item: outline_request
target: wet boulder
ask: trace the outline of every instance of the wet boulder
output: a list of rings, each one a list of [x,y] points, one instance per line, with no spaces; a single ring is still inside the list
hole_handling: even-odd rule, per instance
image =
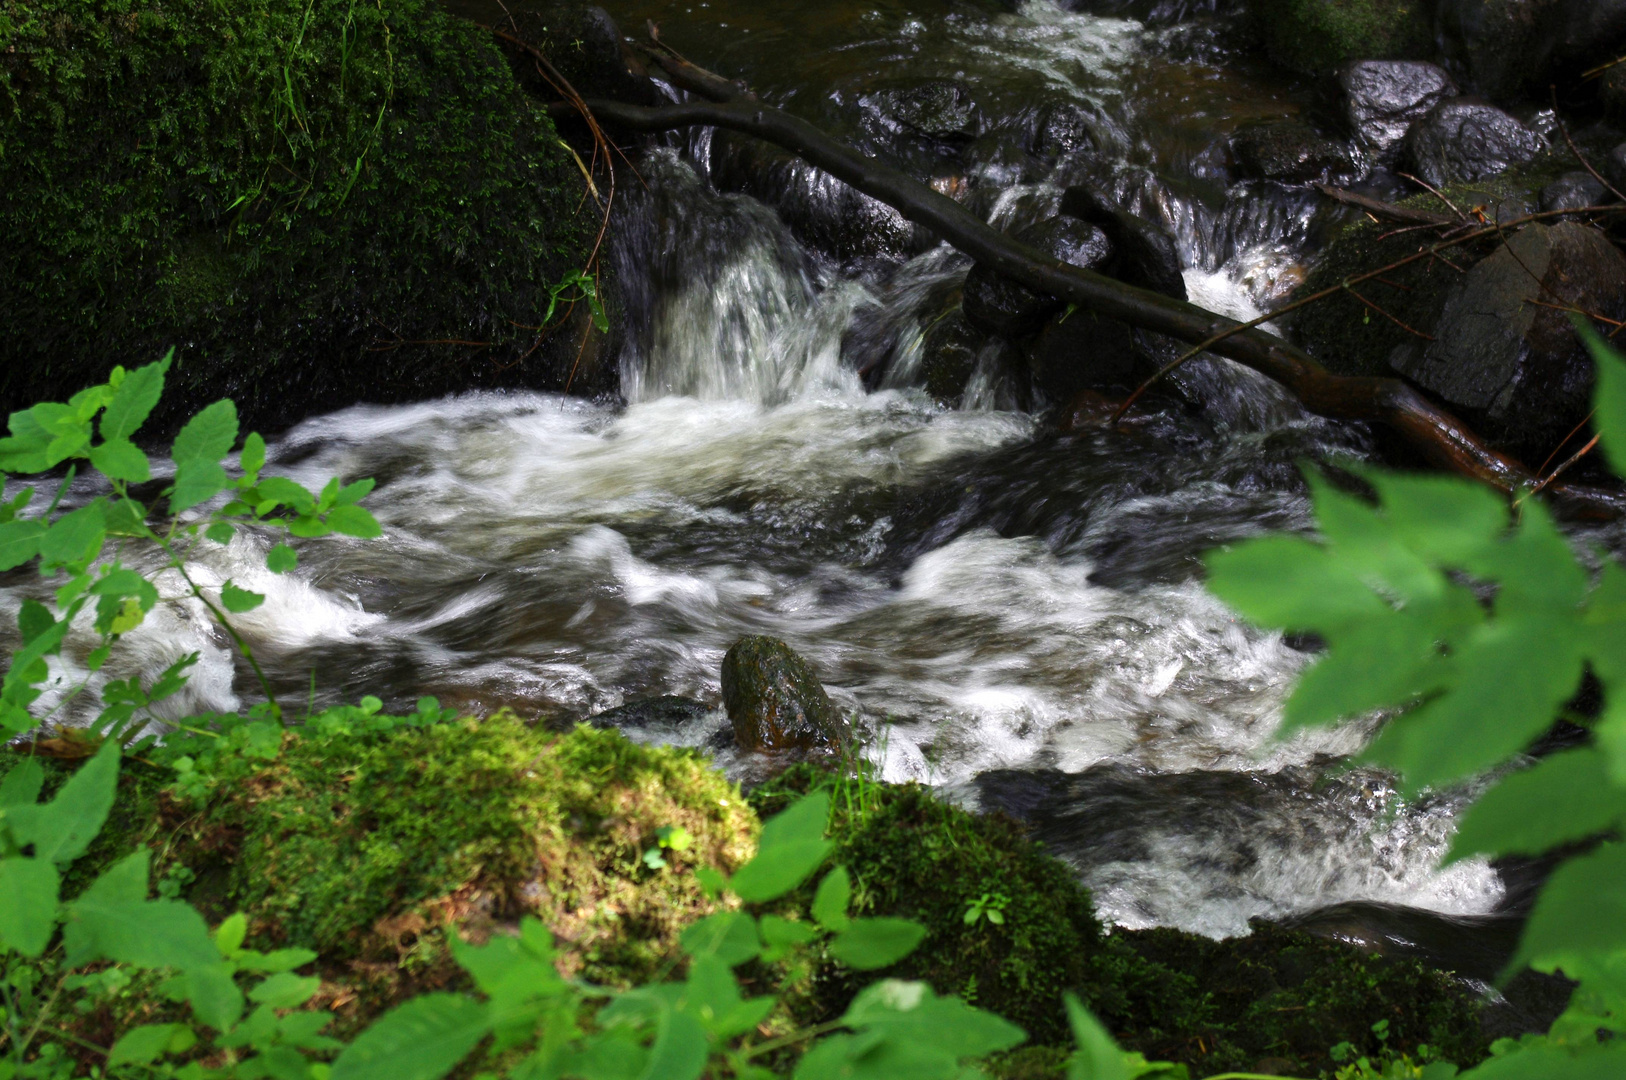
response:
[[[1482,180],[1534,159],[1546,148],[1543,138],[1507,113],[1485,103],[1459,99],[1444,101],[1415,123],[1405,141],[1405,155],[1412,169],[1422,179],[1435,187]]]
[[[1429,6],[1424,0],[1254,0],[1249,9],[1255,28],[1271,57],[1278,63],[1305,74],[1328,75],[1345,63],[1365,59],[1419,59],[1431,57],[1434,51]]]
[[[949,409],[959,404],[976,369],[982,352],[988,346],[988,335],[972,325],[960,309],[955,308],[934,321],[923,333],[920,374],[924,387],[938,405]]]
[[[1509,448],[1531,454],[1545,454],[1586,415],[1594,380],[1594,365],[1571,326],[1567,312],[1547,305],[1571,306],[1615,320],[1626,319],[1626,258],[1596,228],[1568,221],[1553,225],[1529,224],[1470,269],[1447,298],[1431,341],[1396,351],[1390,361],[1397,370],[1475,422],[1487,434]]]
[[[641,63],[626,45],[618,24],[604,8],[571,0],[546,0],[514,11],[510,32],[548,57],[551,64],[582,97],[603,97],[643,104],[658,104],[662,97],[645,72]],[[546,100],[559,96],[540,71],[532,55],[510,45],[506,47],[517,77],[528,90]]]
[[[720,130],[713,137],[710,153],[710,177],[718,190],[747,194],[771,207],[799,241],[842,262],[867,259],[899,261],[936,243],[926,231],[913,226],[898,210],[855,189],[790,152],[763,141]]]
[[[1607,118],[1617,126],[1626,124],[1626,63],[1615,65],[1605,70],[1598,80],[1597,96]]]
[[[963,144],[975,138],[981,131],[981,116],[969,87],[959,80],[942,79],[928,81],[905,87],[884,89],[866,96],[862,102],[877,113],[886,127],[929,141],[947,144]]]
[[[1438,0],[1436,19],[1439,44],[1449,64],[1476,91],[1498,101],[1511,102],[1615,56],[1626,41],[1626,0]]]
[[[1574,171],[1565,174],[1543,187],[1540,193],[1540,209],[1544,212],[1581,209],[1586,207],[1600,205],[1609,198],[1607,190],[1603,184],[1589,172]]]
[[[1076,185],[1065,190],[1060,205],[1061,213],[1100,227],[1114,246],[1115,255],[1103,270],[1121,281],[1183,300],[1187,298],[1179,250],[1174,237],[1158,224],[1132,214],[1108,200],[1102,192],[1088,185]]]
[[[781,640],[763,636],[750,636],[740,639],[726,652],[721,669],[722,695],[738,746],[750,751],[833,749],[846,742],[846,727],[809,663]]]
[[[1338,74],[1338,83],[1343,96],[1343,110],[1351,131],[1363,146],[1379,161],[1392,157],[1412,125],[1439,104],[1457,94],[1457,89],[1447,72],[1431,63],[1400,60],[1363,60],[1343,67]]]
[[[653,697],[635,699],[615,708],[609,709],[590,717],[588,722],[595,728],[640,731],[655,729],[676,730],[702,721],[711,711],[704,703],[672,694]]]
[[[1243,178],[1272,180],[1288,183],[1351,179],[1358,171],[1348,148],[1318,133],[1307,125],[1294,121],[1275,121],[1243,127],[1230,138],[1230,147],[1237,171]]]
[[[1038,330],[1048,316],[1064,305],[1054,297],[1040,294],[979,264],[967,275],[961,307],[971,325],[986,332],[1006,337],[1020,337]],[[1035,248],[1061,262],[1087,268],[1101,267],[1111,259],[1115,249],[1105,232],[1096,226],[1069,216],[1058,216],[1020,230],[1012,238]]]
[[[1601,169],[1602,175],[1616,191],[1626,193],[1626,143],[1622,143],[1612,149],[1605,159]]]
[[[1029,149],[1035,156],[1048,159],[1098,146],[1097,130],[1109,123],[1098,111],[1076,101],[1056,101],[1041,107],[1034,117]]]

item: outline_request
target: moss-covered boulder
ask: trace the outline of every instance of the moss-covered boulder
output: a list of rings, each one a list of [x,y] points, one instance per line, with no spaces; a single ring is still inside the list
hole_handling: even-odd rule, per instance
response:
[[[254,941],[314,948],[327,964],[405,963],[415,952],[431,962],[450,927],[475,938],[535,914],[560,937],[568,966],[596,980],[622,985],[649,975],[673,954],[680,928],[714,908],[687,869],[704,864],[729,872],[754,852],[756,821],[736,789],[694,751],[640,746],[615,732],[582,727],[560,736],[500,715],[481,721],[450,721],[375,733],[288,733],[277,756],[262,760],[248,754],[211,767],[211,783],[169,803],[165,821],[173,830],[167,864],[187,867],[187,897],[216,919],[239,909],[248,914]],[[642,858],[669,825],[687,830],[691,846],[667,854],[668,868],[653,868]]]
[[[541,104],[526,96],[488,33],[442,12],[434,0],[253,0],[225,5],[169,0],[0,0],[0,266],[0,411],[65,396],[120,363],[142,362],[177,349],[165,423],[218,396],[233,396],[252,424],[275,428],[311,412],[353,402],[417,398],[479,385],[561,385],[579,352],[596,358],[585,304],[540,332],[554,286],[585,265],[598,220]],[[590,388],[611,373],[582,370],[575,383]]]
[[[1249,6],[1255,26],[1272,58],[1290,69],[1308,74],[1327,75],[1350,61],[1377,59],[1432,59],[1434,49],[1429,6],[1422,0],[1256,0]]]

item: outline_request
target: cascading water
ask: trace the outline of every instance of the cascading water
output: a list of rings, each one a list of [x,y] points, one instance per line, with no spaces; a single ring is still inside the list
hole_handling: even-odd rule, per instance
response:
[[[954,410],[940,407],[918,387],[919,344],[933,307],[966,273],[968,261],[944,247],[854,267],[802,245],[763,201],[712,187],[709,138],[639,160],[640,187],[615,244],[632,330],[623,361],[624,405],[524,394],[477,394],[405,407],[358,407],[306,421],[273,443],[271,468],[305,482],[373,475],[383,541],[307,541],[298,571],[281,577],[263,571],[264,537],[244,530],[227,547],[200,547],[192,571],[213,588],[229,577],[269,598],[238,623],[286,701],[329,703],[375,692],[396,708],[428,693],[457,708],[580,719],[649,695],[682,695],[716,706],[721,655],[742,634],[778,635],[811,660],[839,704],[855,713],[887,780],[922,780],[969,804],[1022,814],[1093,889],[1104,916],[1131,926],[1170,924],[1217,935],[1246,932],[1248,921],[1356,899],[1464,916],[1492,912],[1504,893],[1497,873],[1480,861],[1438,870],[1461,798],[1448,794],[1406,803],[1379,774],[1338,769],[1368,727],[1274,739],[1286,688],[1308,658],[1277,636],[1250,631],[1202,590],[1198,557],[1215,544],[1272,529],[1307,527],[1298,460],[1367,452],[1363,433],[1309,417],[1272,386],[1224,362],[1209,365],[1206,414],[1163,413],[1138,426],[1058,438],[1024,411],[991,352]],[[1180,239],[1190,293],[1211,309],[1249,316],[1276,297],[1316,227],[1312,206],[1296,192],[1213,185],[1184,195],[1155,164],[1203,159],[1149,141],[1167,73],[1214,68],[1211,54],[1166,32],[1031,3],[1021,15],[954,14],[940,31],[885,6],[842,70],[907,61],[1044,84],[1087,111],[1092,147],[1025,175],[993,148],[970,169],[980,206],[1007,228],[1053,212],[1063,186],[1107,160],[1112,191],[1125,206],[1162,219]],[[178,601],[136,633],[100,679],[153,670],[192,650],[204,657],[174,712],[237,708],[246,674],[197,609]],[[713,748],[722,767],[748,777],[762,765],[730,747],[720,712],[629,734]],[[72,641],[56,669],[64,687],[80,677],[87,643]],[[766,92],[788,93],[765,74],[769,42],[741,63]],[[4,620],[37,585],[11,577],[3,594]],[[857,368],[880,369],[879,389],[866,393]],[[69,720],[86,716],[88,696],[62,706]]]

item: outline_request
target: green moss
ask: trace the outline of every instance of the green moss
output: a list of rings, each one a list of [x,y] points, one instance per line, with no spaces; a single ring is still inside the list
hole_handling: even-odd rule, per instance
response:
[[[889,786],[830,776],[802,766],[752,794],[753,803],[766,818],[796,793],[820,782],[833,785],[835,808],[830,832],[837,845],[833,860],[847,866],[856,883],[856,908],[865,915],[900,915],[924,922],[929,932],[922,947],[886,974],[929,981],[939,992],[959,995],[1022,1026],[1039,1043],[1069,1040],[1061,1005],[1062,992],[1073,989],[1089,996],[1096,976],[1091,963],[1101,947],[1101,930],[1087,892],[1068,867],[1047,855],[1008,817],[975,815],[937,799],[919,785]],[[837,1012],[863,983],[832,970],[819,983],[816,1012]],[[1003,895],[1000,925],[984,919],[966,924],[967,908],[985,893]]]
[[[0,234],[0,316],[15,329],[0,346],[0,409],[74,392],[116,362],[148,359],[177,346],[170,422],[216,396],[232,396],[253,423],[275,426],[348,401],[417,397],[495,381],[539,385],[562,378],[581,335],[553,334],[531,353],[550,284],[582,264],[597,221],[543,108],[520,91],[506,60],[487,34],[425,0],[253,0],[235,5],[164,0],[0,0]]]
[[[622,985],[647,976],[671,955],[678,929],[712,908],[686,869],[700,862],[730,871],[754,850],[755,821],[735,788],[691,750],[642,747],[613,732],[579,728],[561,737],[501,715],[482,721],[457,721],[374,734],[288,735],[278,758],[244,764],[195,805],[182,806],[175,859],[191,867],[198,881],[188,897],[217,919],[236,909],[248,913],[256,940],[316,948],[327,962],[435,959],[434,943],[449,925],[475,938],[529,913],[541,918],[566,944],[567,964],[594,979]],[[651,870],[640,859],[663,825],[682,825],[695,839],[669,871]]]
[[[1431,58],[1434,49],[1428,11],[1420,0],[1257,0],[1250,9],[1269,53],[1278,63],[1307,74],[1327,74],[1346,62],[1364,59]]]
[[[1167,929],[1113,935],[1114,946],[1134,956],[1141,981],[1114,1009],[1097,1007],[1125,1045],[1155,1059],[1186,1061],[1197,1077],[1231,1070],[1276,1071],[1313,1076],[1336,1068],[1327,1051],[1346,1040],[1361,1054],[1376,1057],[1402,1052],[1416,1056],[1424,1043],[1437,1055],[1465,1067],[1483,1058],[1488,1050],[1480,1029],[1476,997],[1454,978],[1413,960],[1368,955],[1343,944],[1257,922],[1249,936],[1219,942]],[[1274,1063],[1270,1070],[1254,1068],[1268,1059]],[[1381,1034],[1373,1027],[1386,1021]]]

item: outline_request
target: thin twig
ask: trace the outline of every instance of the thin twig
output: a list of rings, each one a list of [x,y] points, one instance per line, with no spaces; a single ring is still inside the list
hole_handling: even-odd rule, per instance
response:
[[[1570,135],[1569,131],[1557,111],[1556,86],[1552,90],[1552,99],[1554,106],[1554,118],[1569,147],[1577,160],[1593,177],[1618,199],[1626,203],[1626,195],[1616,188],[1602,175],[1597,171],[1581,152]]]
[[[1436,340],[1434,336],[1415,329],[1356,291],[1352,288],[1347,288],[1347,292],[1369,308],[1386,318],[1402,329],[1418,337],[1431,342]]]

